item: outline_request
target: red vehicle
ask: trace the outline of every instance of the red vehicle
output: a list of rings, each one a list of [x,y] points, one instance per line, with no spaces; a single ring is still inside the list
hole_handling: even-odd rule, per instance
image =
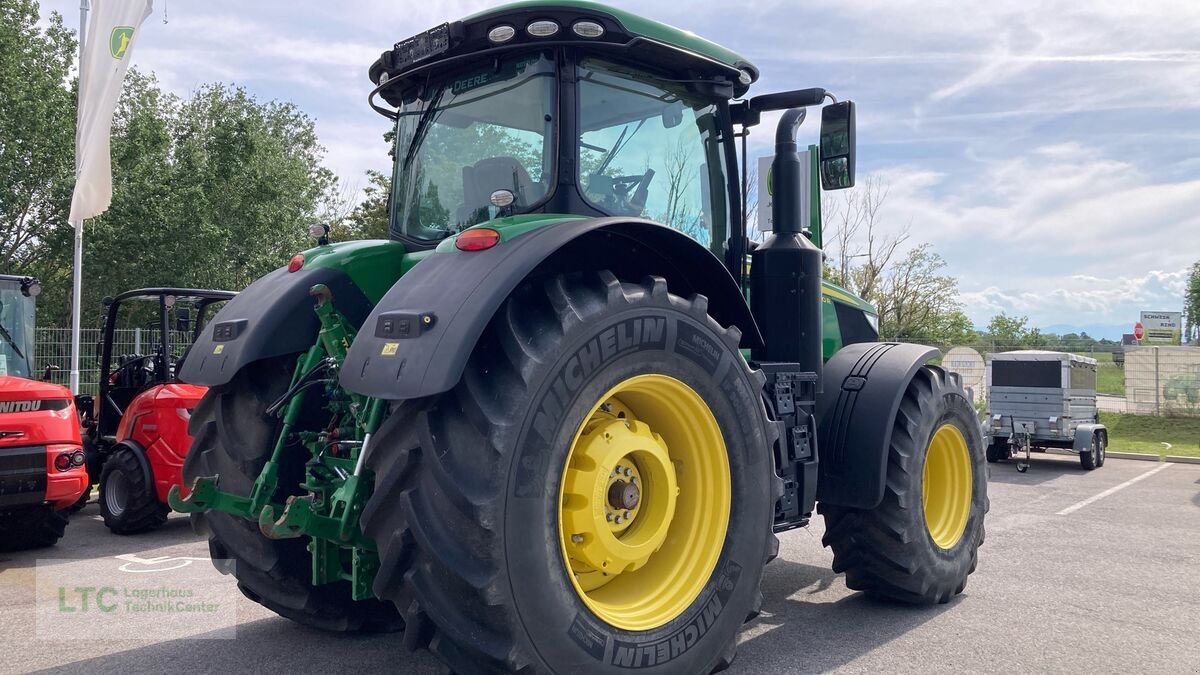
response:
[[[71,392],[65,387],[32,379],[34,304],[40,287],[33,278],[0,275],[0,550],[15,550],[53,545],[63,536],[68,520],[68,509],[86,489],[88,482],[75,408]]]
[[[208,309],[235,296],[232,291],[168,288],[149,288],[131,291],[104,300],[106,307],[100,351],[100,383],[97,397],[78,397],[79,408],[88,411],[83,420],[88,470],[93,484],[99,484],[99,505],[105,525],[116,534],[132,534],[153,529],[164,523],[169,511],[166,500],[170,487],[182,484],[182,466],[192,440],[187,430],[191,412],[208,389],[179,382],[175,375],[194,339],[201,329]],[[126,339],[134,328],[149,326],[145,336],[154,343],[148,353],[140,353],[140,339],[133,344],[117,340],[118,330]]]

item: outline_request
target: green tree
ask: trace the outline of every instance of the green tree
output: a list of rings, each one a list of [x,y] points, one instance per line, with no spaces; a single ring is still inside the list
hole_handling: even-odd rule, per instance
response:
[[[239,290],[263,274],[286,263],[291,253],[309,246],[305,227],[316,220],[320,207],[335,185],[333,174],[319,164],[323,155],[311,119],[290,103],[259,101],[242,89],[216,84],[202,86],[184,101],[160,91],[153,77],[130,71],[114,120],[112,144],[114,191],[112,208],[86,226],[84,265],[84,316],[98,314],[100,297],[132,288],[157,285],[202,286]],[[43,275],[69,288],[71,245],[69,229],[46,241],[49,252]],[[69,307],[66,293],[48,293],[40,309],[40,322],[66,324]]]
[[[57,230],[65,229],[73,180],[73,149],[75,118],[75,93],[69,79],[76,43],[57,13],[50,13],[47,29],[37,28],[38,5],[31,0],[5,0],[0,6],[0,186],[0,273],[35,273],[45,250],[42,243]]]
[[[1027,327],[1028,320],[1027,316],[1015,317],[1002,313],[992,317],[987,326],[986,337],[994,343],[997,350],[1005,350],[1018,349],[1026,346],[1031,333]]]
[[[1196,261],[1191,267],[1185,290],[1185,301],[1186,325],[1185,338],[1190,342],[1200,341],[1200,261]]]
[[[957,282],[955,278],[941,273],[946,265],[945,260],[926,243],[912,249],[886,268],[867,299],[876,305],[880,319],[880,334],[890,339],[912,339],[937,340],[942,332],[957,333],[956,337],[965,337],[968,321],[953,314],[961,314],[961,305],[957,298]]]

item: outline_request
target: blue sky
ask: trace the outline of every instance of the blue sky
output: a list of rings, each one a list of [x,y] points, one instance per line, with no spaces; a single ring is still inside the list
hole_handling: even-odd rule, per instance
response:
[[[1200,256],[1200,2],[1163,0],[1014,1],[908,0],[712,3],[619,0],[611,3],[696,32],[747,55],[764,73],[752,94],[818,85],[858,102],[859,173],[879,173],[891,186],[882,216],[888,228],[910,228],[911,243],[929,242],[947,259],[968,315],[979,325],[999,311],[1029,316],[1034,325],[1106,326],[1110,334],[1136,321],[1138,310],[1179,310],[1186,268]],[[328,163],[353,188],[361,187],[363,171],[388,165],[381,137],[388,125],[365,105],[367,68],[380,52],[401,38],[496,3],[456,0],[325,2],[305,0],[259,2],[157,0],[132,58],[137,67],[155,72],[163,86],[182,95],[214,79],[241,84],[260,97],[292,100],[315,118]],[[78,0],[42,0],[43,11],[60,11],[72,27],[78,22]],[[751,156],[768,153],[772,116],[753,135]]]

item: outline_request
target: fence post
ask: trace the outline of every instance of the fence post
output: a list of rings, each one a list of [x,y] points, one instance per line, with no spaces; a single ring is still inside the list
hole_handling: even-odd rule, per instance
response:
[[[142,353],[141,345],[142,329],[138,327],[134,329],[134,353],[138,354]]]
[[[1161,415],[1160,402],[1161,393],[1159,384],[1160,380],[1159,371],[1159,347],[1155,346],[1154,349],[1154,361],[1155,365],[1154,372],[1155,409],[1155,415]]]

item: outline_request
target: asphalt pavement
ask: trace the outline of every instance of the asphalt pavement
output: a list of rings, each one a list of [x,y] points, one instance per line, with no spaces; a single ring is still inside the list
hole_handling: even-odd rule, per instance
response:
[[[744,630],[733,673],[876,672],[1118,672],[1195,673],[1200,663],[1200,466],[1110,459],[1102,469],[1084,473],[1074,456],[1035,456],[1029,472],[1021,475],[1009,464],[991,465],[986,542],[965,593],[947,605],[922,609],[875,601],[848,589],[830,569],[831,553],[820,545],[821,523],[782,535],[780,557],[765,569],[765,612]],[[0,553],[0,672],[106,673],[339,671],[350,665],[359,672],[435,673],[441,670],[429,655],[404,652],[398,635],[334,635],[294,625],[236,594],[231,577],[219,575],[207,560],[207,547],[180,515],[154,533],[126,538],[108,534],[93,503],[73,518],[65,538],[54,548],[18,553]],[[116,579],[121,589],[144,589],[131,602],[147,604],[145,593],[185,591],[221,610],[192,616],[133,616],[117,635],[79,613],[90,579]]]

